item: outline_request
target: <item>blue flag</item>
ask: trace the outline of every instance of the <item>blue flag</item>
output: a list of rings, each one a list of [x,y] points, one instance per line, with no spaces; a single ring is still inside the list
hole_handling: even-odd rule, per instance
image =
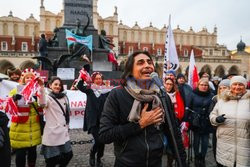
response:
[[[92,47],[93,39],[92,35],[91,35],[84,37],[73,34],[72,32],[66,29],[65,32],[66,30],[66,35],[67,43],[68,47],[74,43],[76,42],[79,43],[86,45],[92,52]]]

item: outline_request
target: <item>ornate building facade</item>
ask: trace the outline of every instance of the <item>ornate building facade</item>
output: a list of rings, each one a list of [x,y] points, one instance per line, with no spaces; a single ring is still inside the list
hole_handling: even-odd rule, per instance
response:
[[[39,37],[41,33],[45,33],[48,39],[52,36],[55,27],[60,27],[63,25],[64,9],[56,14],[46,10],[42,0],[41,0],[40,11],[40,20],[38,21],[31,15],[28,19],[24,20],[14,16],[12,12],[7,16],[0,17],[0,41],[1,45],[0,52],[0,72],[5,73],[9,67],[14,66],[20,67],[21,69],[34,66],[35,62],[32,57],[38,54],[38,47]],[[220,76],[221,77],[229,73],[245,74],[245,72],[249,78],[249,71],[243,68],[245,62],[249,62],[242,58],[233,56],[226,46],[217,43],[217,27],[215,27],[211,33],[205,27],[196,33],[191,26],[188,31],[182,30],[178,25],[177,28],[173,29],[177,51],[181,65],[179,71],[185,73],[188,66],[191,50],[194,50],[195,57],[197,66],[199,71],[205,71],[212,75]],[[128,55],[137,50],[147,50],[153,55],[159,65],[160,70],[161,69],[163,60],[165,39],[167,28],[165,24],[162,28],[154,27],[151,22],[148,27],[140,27],[135,21],[135,25],[131,27],[123,24],[122,21],[118,21],[118,11],[116,6],[113,15],[106,18],[101,17],[98,12],[98,0],[94,0],[93,5],[93,22],[94,26],[98,31],[105,30],[108,36],[115,45],[114,50],[119,56],[118,61],[121,67],[122,68]]]

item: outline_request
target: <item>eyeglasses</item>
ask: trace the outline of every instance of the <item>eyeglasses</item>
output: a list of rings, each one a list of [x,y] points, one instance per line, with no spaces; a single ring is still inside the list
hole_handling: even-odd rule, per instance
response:
[[[204,84],[200,84],[200,86],[208,86],[210,85]]]

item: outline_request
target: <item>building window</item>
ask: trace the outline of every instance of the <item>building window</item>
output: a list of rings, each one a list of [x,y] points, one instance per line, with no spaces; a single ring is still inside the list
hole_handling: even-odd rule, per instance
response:
[[[148,47],[143,47],[143,51],[148,51]]]
[[[21,49],[22,51],[27,52],[28,50],[28,46],[27,42],[22,42]]]
[[[209,55],[212,56],[213,54],[213,49],[210,49],[209,51]]]
[[[133,53],[133,46],[129,46],[129,54],[128,52],[129,55]]]
[[[222,56],[226,56],[226,51],[224,50],[222,50]]]
[[[6,41],[2,41],[1,44],[1,51],[7,51],[8,49],[8,45]]]
[[[157,50],[157,55],[160,56],[162,55],[162,51],[159,47]]]
[[[188,57],[188,50],[186,48],[184,51],[184,57]]]

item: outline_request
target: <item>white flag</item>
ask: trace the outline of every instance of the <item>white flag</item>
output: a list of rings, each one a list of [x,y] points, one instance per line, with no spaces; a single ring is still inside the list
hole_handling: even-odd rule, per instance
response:
[[[168,70],[172,70],[176,71],[179,67],[179,62],[175,44],[174,37],[171,27],[171,16],[169,16],[169,23],[167,32],[166,36],[165,51],[164,59],[163,72],[163,78],[164,78],[166,73]]]
[[[188,80],[188,84],[194,89],[196,88],[199,80],[198,71],[195,64],[194,54],[193,49],[191,52],[189,66]]]

